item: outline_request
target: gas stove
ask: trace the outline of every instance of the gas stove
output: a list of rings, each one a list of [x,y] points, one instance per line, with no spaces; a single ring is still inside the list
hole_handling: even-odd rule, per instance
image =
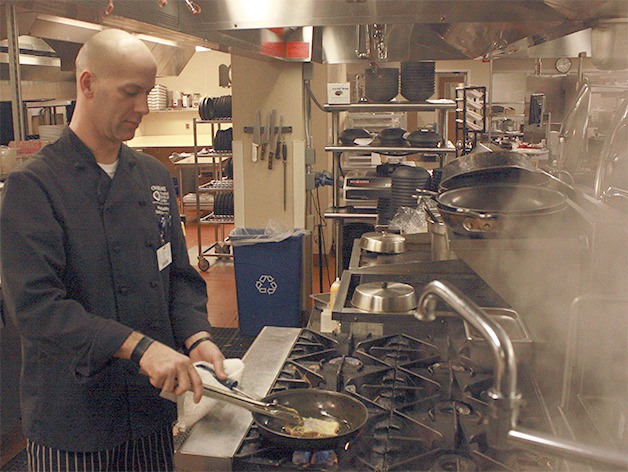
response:
[[[464,345],[447,336],[421,339],[405,334],[360,338],[352,336],[328,336],[304,328],[299,334],[272,387],[271,392],[289,389],[314,388],[344,392],[357,398],[368,407],[369,421],[355,438],[335,450],[313,452],[282,449],[262,437],[254,424],[248,430],[233,458],[233,470],[288,470],[306,468],[317,470],[371,470],[375,471],[414,470],[438,471],[445,470],[554,470],[554,459],[523,451],[500,451],[492,449],[486,440],[487,418],[486,392],[493,383],[492,372],[475,366],[465,354]],[[550,428],[543,403],[531,378],[521,368],[520,387],[526,402],[520,414],[522,426],[542,430]]]

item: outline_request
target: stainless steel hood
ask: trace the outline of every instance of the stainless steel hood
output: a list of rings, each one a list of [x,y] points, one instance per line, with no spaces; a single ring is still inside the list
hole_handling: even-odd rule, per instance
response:
[[[170,41],[171,51],[155,45],[162,75],[177,75],[193,52],[186,48],[193,43],[236,54],[293,61],[314,61],[324,63],[347,63],[367,60],[379,61],[467,59],[488,59],[512,55],[516,57],[544,57],[548,54],[575,55],[584,51],[587,55],[606,48],[593,46],[597,37],[601,45],[616,44],[628,20],[628,1],[622,0],[195,0],[202,10],[196,15],[187,8],[185,0],[169,0],[167,7],[159,8],[155,0],[114,0],[115,10],[109,15],[104,14],[106,0],[58,1],[54,2],[35,0],[18,2],[21,16],[35,18],[24,32],[51,40],[82,43],[89,29],[81,31],[70,25],[62,29],[65,39],[59,37],[58,26],[45,15],[81,20],[99,27],[112,26],[147,34]],[[595,64],[601,68],[621,68],[625,61],[617,60],[624,50],[618,49]],[[54,48],[63,56],[62,48],[56,42]],[[604,34],[595,34],[603,28]]]
[[[111,25],[106,21],[110,18],[98,17],[98,23],[60,16],[58,14],[67,14],[67,11],[54,11],[55,14],[20,10],[17,14],[19,36],[28,36],[44,40],[56,54],[48,56],[47,60],[32,61],[31,56],[39,56],[37,51],[22,49],[20,53],[20,62],[22,69],[34,67],[60,67],[60,71],[73,72],[76,55],[82,44],[94,34],[105,27],[116,26],[139,35],[139,36],[151,50],[157,62],[157,76],[175,76],[179,74],[194,54],[196,44],[206,44],[202,39],[185,37],[175,38],[176,32],[128,19],[118,20],[113,15]],[[26,70],[26,74],[37,80],[40,75],[46,76],[52,71],[48,70],[39,73]],[[0,27],[1,38],[6,39],[4,28]],[[0,61],[7,63],[7,58],[0,56]],[[3,27],[6,22],[2,19]]]

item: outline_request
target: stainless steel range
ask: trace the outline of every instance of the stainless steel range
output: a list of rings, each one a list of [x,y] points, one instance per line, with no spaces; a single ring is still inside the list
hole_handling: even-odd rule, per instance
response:
[[[285,356],[269,391],[316,388],[348,393],[362,401],[369,409],[369,421],[355,438],[333,451],[292,451],[281,448],[263,438],[253,423],[244,430],[239,419],[225,419],[231,415],[251,420],[248,413],[226,404],[223,411],[214,412],[199,424],[177,453],[177,465],[179,470],[243,470],[298,469],[307,465],[315,469],[360,470],[553,470],[556,462],[549,457],[516,450],[499,451],[491,448],[486,439],[487,417],[487,391],[494,381],[491,370],[478,366],[471,360],[462,319],[452,317],[438,322],[439,330],[423,334],[422,323],[416,322],[403,333],[384,336],[324,335],[308,329],[265,328],[245,357],[247,368],[242,388],[249,389],[253,383],[258,384],[257,395],[265,395],[259,389],[259,376],[266,377],[265,369],[257,370],[255,360],[273,341],[272,358],[285,350],[284,341],[293,343]],[[521,413],[521,423],[527,427],[546,431],[551,429],[544,404],[532,379],[523,369],[520,373],[520,388],[526,400]],[[231,428],[229,443],[218,447],[226,451],[236,445],[229,457],[211,457],[211,451],[224,437],[224,428]],[[233,434],[234,425],[239,426],[238,435]]]
[[[520,470],[524,469],[553,470],[556,462],[548,457],[516,450],[498,451],[491,448],[486,441],[487,391],[493,382],[492,373],[473,364],[466,354],[462,322],[450,320],[441,337],[429,339],[402,334],[359,340],[352,336],[331,337],[305,329],[300,333],[273,386],[272,391],[303,388],[320,388],[348,393],[360,399],[369,409],[369,421],[354,439],[335,450],[321,452],[284,450],[264,440],[253,424],[233,458],[233,469],[238,470],[297,469],[307,465],[316,469],[327,469],[334,465],[339,470]],[[520,377],[522,392],[527,400],[522,412],[522,423],[527,427],[544,430],[550,429],[542,399],[538,397],[532,380],[523,372]]]

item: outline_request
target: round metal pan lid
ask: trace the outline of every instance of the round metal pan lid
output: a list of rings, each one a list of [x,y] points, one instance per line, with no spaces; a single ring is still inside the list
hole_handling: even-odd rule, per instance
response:
[[[407,312],[415,309],[418,305],[418,300],[413,286],[398,282],[368,282],[357,286],[352,297],[352,305],[362,310],[374,313],[396,313]]]
[[[397,254],[405,252],[405,237],[397,234],[384,232],[370,232],[362,235],[360,239],[360,246],[361,248],[371,252],[393,254]]]

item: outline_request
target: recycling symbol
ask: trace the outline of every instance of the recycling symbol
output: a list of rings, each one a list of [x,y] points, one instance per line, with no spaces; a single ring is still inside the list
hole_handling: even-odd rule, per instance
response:
[[[259,293],[264,294],[272,295],[277,289],[277,284],[274,279],[271,275],[261,275],[255,284],[257,289]]]

